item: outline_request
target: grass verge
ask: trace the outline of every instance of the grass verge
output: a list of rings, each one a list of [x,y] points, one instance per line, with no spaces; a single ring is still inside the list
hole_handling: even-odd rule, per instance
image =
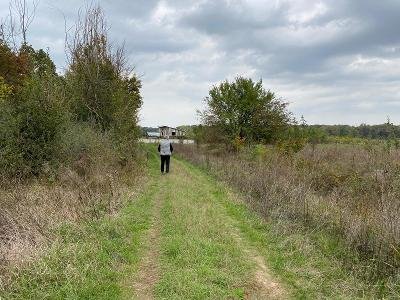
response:
[[[365,299],[396,298],[399,294],[393,283],[379,281],[373,282],[363,278],[362,265],[358,260],[357,254],[349,248],[339,234],[334,234],[316,226],[314,229],[306,228],[302,225],[290,220],[267,220],[257,215],[241,200],[245,197],[236,197],[238,194],[225,184],[217,181],[212,174],[181,159],[182,164],[192,172],[199,183],[211,188],[210,192],[214,194],[214,199],[225,208],[227,214],[235,221],[235,225],[240,231],[244,238],[264,257],[267,264],[273,272],[287,287],[293,298],[298,299]]]
[[[153,180],[149,184],[145,192],[136,199],[129,200],[126,205],[118,214],[104,217],[96,221],[74,224],[65,224],[58,228],[56,234],[57,238],[44,257],[20,269],[13,270],[12,281],[6,286],[2,286],[0,290],[0,299],[117,299],[129,297],[131,290],[129,280],[136,270],[142,252],[142,238],[149,227],[154,195],[158,190],[157,182]],[[154,165],[154,159],[150,159],[150,164]]]

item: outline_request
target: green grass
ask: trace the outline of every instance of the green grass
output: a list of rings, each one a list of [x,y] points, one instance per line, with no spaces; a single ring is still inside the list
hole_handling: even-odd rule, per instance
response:
[[[12,283],[0,292],[0,299],[132,299],[134,294],[133,285],[141,260],[145,253],[147,232],[151,225],[155,201],[161,201],[161,210],[159,224],[160,235],[157,245],[160,249],[159,254],[155,259],[159,267],[158,279],[154,287],[154,297],[160,299],[242,299],[254,293],[254,273],[257,266],[246,250],[251,249],[264,259],[267,266],[290,298],[299,299],[334,299],[381,298],[385,295],[389,295],[385,289],[362,280],[357,273],[346,267],[345,261],[354,258],[341,241],[340,237],[320,230],[307,230],[290,222],[267,222],[249,209],[233,191],[206,172],[184,161],[172,159],[171,174],[164,176],[159,175],[158,158],[154,150],[154,145],[145,146],[149,159],[148,185],[139,197],[128,202],[117,215],[105,217],[99,220],[82,224],[64,224],[57,232],[57,239],[44,257],[21,269],[16,269]]]
[[[364,270],[365,266],[358,258],[357,254],[346,245],[339,233],[335,234],[319,228],[309,229],[294,220],[265,220],[252,211],[246,204],[228,196],[234,192],[224,184],[215,180],[212,174],[207,171],[194,166],[188,162],[182,161],[184,165],[196,175],[198,181],[202,184],[211,188],[210,192],[214,194],[216,201],[224,207],[228,215],[236,222],[236,226],[251,246],[255,247],[264,258],[276,276],[287,286],[292,298],[299,299],[394,299],[399,296],[397,284],[390,281],[384,282],[380,281],[374,282],[364,277]]]
[[[51,248],[49,253],[41,260],[35,263],[25,270],[16,274],[12,284],[2,296],[6,299],[41,299],[45,298],[54,299],[117,299],[122,294],[123,290],[119,283],[124,273],[132,270],[139,260],[140,239],[143,233],[148,227],[148,212],[151,205],[151,193],[124,209],[120,216],[89,223],[82,227],[66,225],[60,230],[59,239]]]
[[[232,234],[231,221],[227,216],[223,208],[214,202],[205,192],[207,188],[197,182],[187,170],[177,161],[173,161],[173,173],[166,178],[168,189],[165,193],[164,205],[162,211],[162,218],[163,222],[161,246],[162,251],[160,260],[162,273],[161,278],[156,287],[156,298],[167,299],[240,299],[244,297],[244,291],[252,270],[251,262],[245,258],[241,248]]]
[[[151,181],[140,197],[127,202],[126,206],[115,216],[108,216],[96,221],[88,222],[81,224],[63,224],[56,233],[57,238],[44,257],[21,269],[15,269],[11,284],[0,290],[0,299],[116,299],[125,298],[129,293],[129,288],[124,284],[136,270],[141,254],[143,236],[149,226],[151,208],[153,204],[154,194],[158,192],[157,181]],[[150,172],[150,176],[154,176],[154,172]]]

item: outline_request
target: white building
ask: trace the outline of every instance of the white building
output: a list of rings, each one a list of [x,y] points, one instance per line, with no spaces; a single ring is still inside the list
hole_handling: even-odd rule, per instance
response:
[[[185,133],[185,132],[176,128],[174,128],[167,126],[160,126],[159,129],[160,137],[168,137],[173,138],[184,137]]]

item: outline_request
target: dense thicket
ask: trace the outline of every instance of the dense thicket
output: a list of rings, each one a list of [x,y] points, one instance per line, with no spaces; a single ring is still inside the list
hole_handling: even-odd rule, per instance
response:
[[[4,39],[0,39],[0,173],[4,176],[24,177],[39,174],[64,162],[77,160],[89,150],[90,141],[79,139],[64,140],[66,136],[71,136],[71,131],[79,135],[81,130],[76,127],[89,127],[111,140],[117,156],[124,162],[134,154],[134,144],[138,134],[137,113],[141,103],[140,89],[142,83],[127,66],[122,47],[115,49],[110,46],[104,15],[99,7],[89,8],[84,17],[77,22],[74,34],[69,37],[68,45],[70,62],[65,75],[57,75],[55,64],[43,49],[36,50],[24,42],[18,49],[12,48]],[[75,149],[69,153],[67,149]],[[70,145],[75,142],[80,144]]]

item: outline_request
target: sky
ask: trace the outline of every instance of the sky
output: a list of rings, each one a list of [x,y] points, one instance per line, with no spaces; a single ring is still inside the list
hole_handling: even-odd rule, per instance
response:
[[[142,80],[143,106],[140,113],[140,125],[145,126],[196,124],[199,120],[196,111],[204,109],[204,99],[211,87],[227,79],[232,80],[238,76],[250,77],[256,80],[262,79],[264,86],[289,103],[289,109],[298,119],[303,115],[308,124],[373,124],[384,123],[388,116],[396,125],[400,122],[400,1],[396,0],[212,0],[190,1],[186,0],[103,0],[98,2],[103,9],[110,29],[110,37],[114,44],[124,43],[129,60]],[[70,28],[77,18],[79,9],[84,8],[88,1],[76,0],[40,0],[34,20],[28,32],[28,40],[34,47],[47,49],[61,73],[66,67],[64,48],[65,28]],[[0,17],[8,14],[8,0],[0,0]]]

